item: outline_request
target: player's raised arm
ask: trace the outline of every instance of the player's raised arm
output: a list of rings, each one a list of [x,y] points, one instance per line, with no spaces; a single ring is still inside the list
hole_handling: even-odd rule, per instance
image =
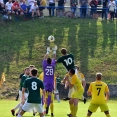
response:
[[[44,61],[45,60],[47,59],[50,52],[50,47],[47,47],[47,51],[44,57]]]
[[[53,53],[53,59],[56,60],[56,55],[57,47],[56,45],[53,49],[52,47]]]

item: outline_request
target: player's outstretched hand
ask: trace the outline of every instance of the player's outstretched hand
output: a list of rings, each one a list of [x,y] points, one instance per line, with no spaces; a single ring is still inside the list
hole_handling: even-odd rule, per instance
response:
[[[47,53],[45,54],[49,54],[50,52],[50,47],[47,47]]]
[[[56,45],[51,49],[54,51],[58,50],[57,49],[57,46]]]

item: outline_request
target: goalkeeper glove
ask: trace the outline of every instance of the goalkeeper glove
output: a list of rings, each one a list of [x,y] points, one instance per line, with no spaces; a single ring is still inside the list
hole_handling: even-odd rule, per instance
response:
[[[56,54],[57,47],[56,45],[53,49],[52,47],[53,53],[54,54]]]
[[[47,47],[47,51],[46,54],[49,54],[50,52],[50,47]]]

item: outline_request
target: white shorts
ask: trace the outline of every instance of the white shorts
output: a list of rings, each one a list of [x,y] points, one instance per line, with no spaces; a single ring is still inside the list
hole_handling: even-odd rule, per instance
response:
[[[19,100],[22,101],[22,91],[19,90]],[[25,93],[24,96],[26,100],[28,96],[28,93]]]
[[[22,108],[22,110],[27,111],[25,112],[30,112],[34,110],[34,111],[39,113],[43,113],[43,108],[42,104],[30,103],[29,103],[26,101]]]

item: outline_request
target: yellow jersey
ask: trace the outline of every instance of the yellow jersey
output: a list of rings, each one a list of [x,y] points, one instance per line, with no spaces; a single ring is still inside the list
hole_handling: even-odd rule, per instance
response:
[[[80,72],[76,73],[78,74],[78,78],[79,78],[81,82],[84,81],[85,81],[85,79],[84,75]]]
[[[44,73],[43,71],[39,76],[39,78],[42,82],[43,81]]]
[[[73,86],[74,90],[75,91],[79,91],[77,92],[81,91],[84,91],[84,89],[81,82],[78,78],[76,74],[74,74],[71,78],[71,84],[75,85]]]
[[[41,0],[41,6],[46,6],[46,0]]]
[[[105,94],[106,92],[110,92],[109,91],[107,84],[101,81],[94,81],[96,82],[92,82],[89,87],[88,92],[91,92],[92,96],[91,104],[92,103],[97,104],[101,104],[106,103],[106,99]]]

